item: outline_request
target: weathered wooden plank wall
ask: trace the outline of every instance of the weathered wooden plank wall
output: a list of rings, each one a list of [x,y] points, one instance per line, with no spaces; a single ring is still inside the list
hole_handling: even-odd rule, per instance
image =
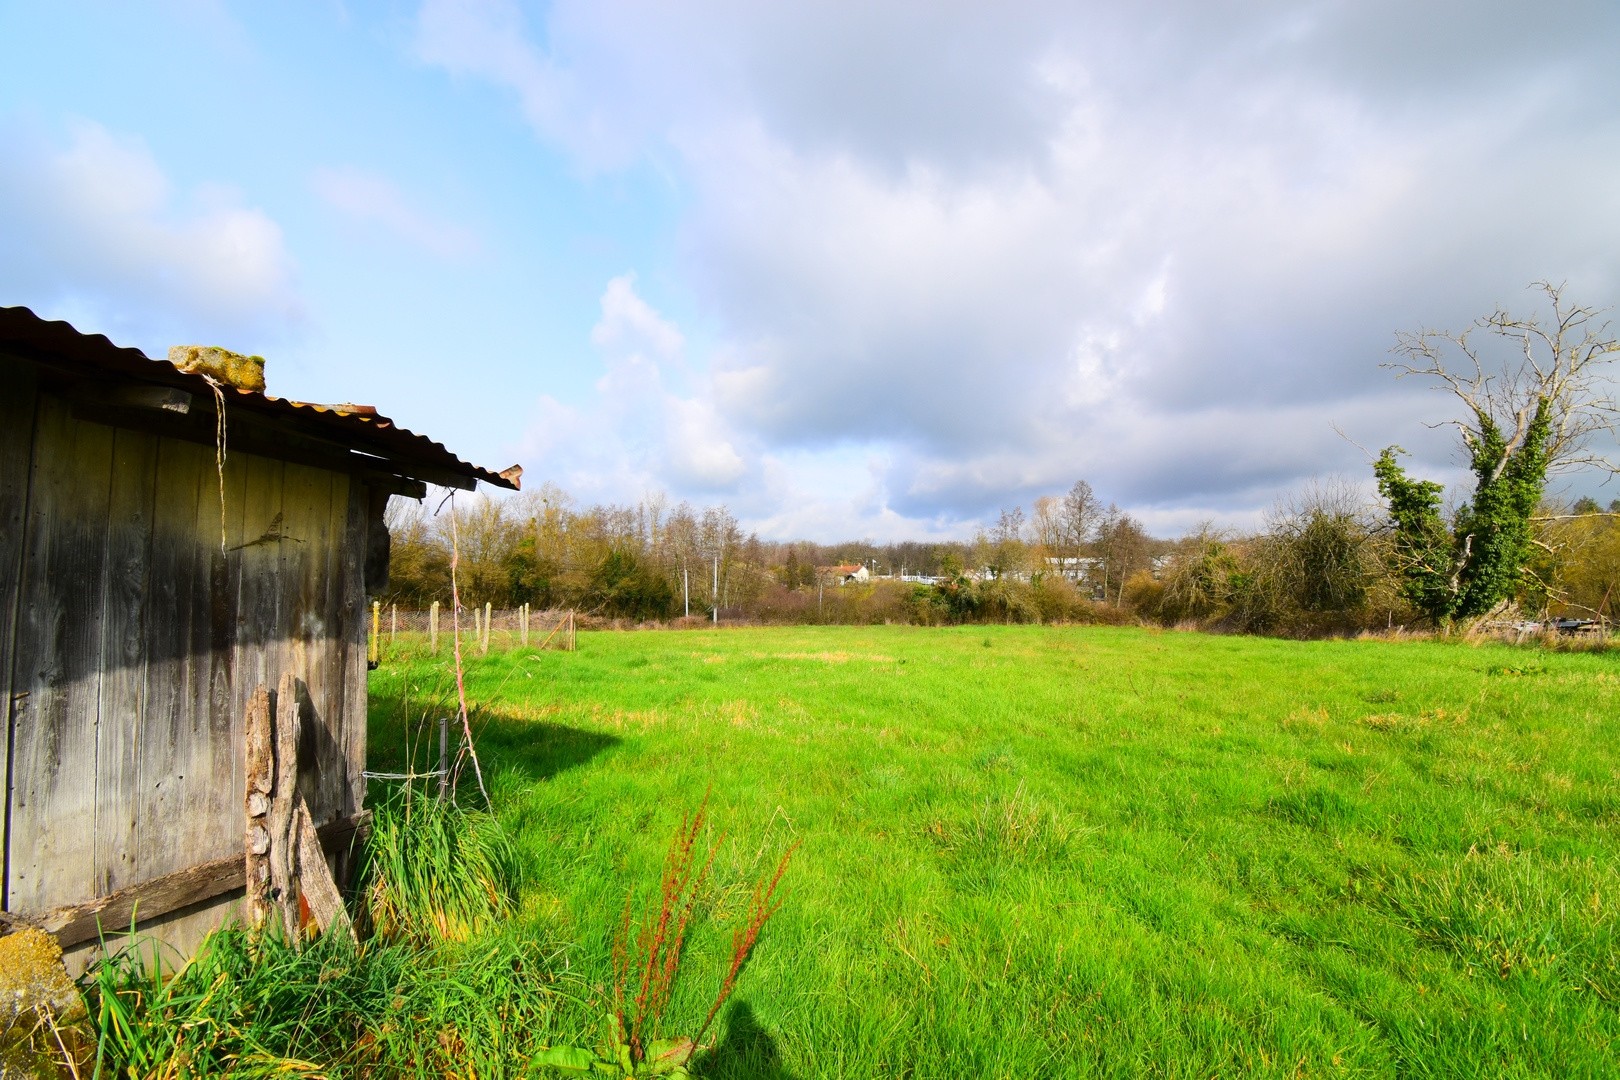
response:
[[[13,653],[19,609],[24,526],[32,452],[33,425],[35,406],[35,369],[0,355],[0,715],[8,724],[13,694]],[[11,786],[9,751],[0,774],[6,792]],[[0,881],[0,907],[4,907],[4,883]],[[0,833],[6,827],[0,818]]]
[[[27,516],[14,680],[21,695],[13,706],[8,902],[14,910],[43,909],[59,895],[97,896],[94,856],[97,781],[96,766],[102,638],[105,615],[107,514],[112,472],[113,428],[74,422],[65,404],[42,395],[37,409],[34,459]]]
[[[42,391],[34,408],[32,467],[23,476],[28,505],[21,530],[4,528],[18,485],[0,471],[0,593],[19,614],[13,670],[19,696],[13,715],[6,907],[25,913],[78,903],[242,850],[243,720],[251,691],[290,670],[307,684],[303,745],[305,796],[318,825],[359,811],[363,796],[365,712],[365,590],[362,578],[367,493],[346,474],[228,451],[223,476],[225,519],[221,525],[221,480],[212,448],[76,419],[67,401]],[[183,949],[219,917],[218,911],[169,921],[166,936]],[[0,395],[0,440],[11,439],[5,417],[14,395]],[[0,468],[20,471],[7,441]],[[3,577],[8,556],[18,570]]]

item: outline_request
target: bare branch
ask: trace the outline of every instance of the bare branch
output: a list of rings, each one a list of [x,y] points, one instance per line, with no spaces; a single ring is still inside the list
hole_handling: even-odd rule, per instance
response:
[[[1392,352],[1402,359],[1384,364],[1400,377],[1420,377],[1466,406],[1463,417],[1445,422],[1459,427],[1469,448],[1479,446],[1486,420],[1507,436],[1509,454],[1521,448],[1536,416],[1546,415],[1549,429],[1545,448],[1550,473],[1593,467],[1620,474],[1620,464],[1589,448],[1594,436],[1620,434],[1620,409],[1614,396],[1611,368],[1620,358],[1620,342],[1598,308],[1567,304],[1562,285],[1540,280],[1530,287],[1543,294],[1552,311],[1550,319],[1516,317],[1501,307],[1460,333],[1426,330],[1398,333]],[[1477,330],[1487,335],[1483,345],[1473,338]]]

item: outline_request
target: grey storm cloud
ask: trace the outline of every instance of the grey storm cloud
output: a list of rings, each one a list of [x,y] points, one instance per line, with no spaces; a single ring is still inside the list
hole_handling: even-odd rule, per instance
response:
[[[1528,306],[1532,279],[1567,280],[1576,299],[1609,304],[1620,281],[1620,201],[1609,179],[1620,165],[1620,71],[1605,51],[1620,29],[1615,6],[1452,3],[1021,5],[1015,13],[968,4],[716,5],[681,11],[563,2],[529,18],[506,4],[427,5],[435,36],[425,59],[511,85],[539,133],[597,170],[649,159],[670,170],[690,197],[680,239],[687,279],[724,339],[704,378],[701,407],[749,459],[857,445],[874,448],[873,489],[885,509],[924,521],[963,520],[1085,477],[1118,502],[1172,512],[1254,510],[1313,474],[1366,472],[1363,446],[1403,442],[1433,471],[1449,465],[1448,441],[1423,426],[1443,404],[1379,368],[1398,329],[1460,326],[1497,304]]]

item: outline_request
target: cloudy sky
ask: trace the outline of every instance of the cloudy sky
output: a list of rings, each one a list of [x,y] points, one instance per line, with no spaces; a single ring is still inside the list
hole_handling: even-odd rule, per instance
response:
[[[366,401],[484,465],[524,464],[529,485],[552,479],[583,500],[632,500],[649,491],[728,506],[765,537],[960,537],[1003,507],[1085,480],[1168,535],[1206,518],[1241,526],[1311,477],[1367,476],[1366,448],[1401,442],[1431,476],[1456,476],[1441,397],[1380,370],[1397,329],[1458,328],[1497,304],[1530,309],[1529,281],[1564,280],[1576,300],[1609,307],[1620,299],[1620,5],[1425,0],[1217,3],[637,3],[428,0],[422,4],[0,3],[0,304],[20,303],[160,356],[174,342],[213,343],[268,356],[271,391],[303,400]],[[1579,477],[1571,491],[1620,494]]]

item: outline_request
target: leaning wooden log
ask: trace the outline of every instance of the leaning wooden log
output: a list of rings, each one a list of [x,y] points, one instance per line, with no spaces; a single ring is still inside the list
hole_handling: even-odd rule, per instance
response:
[[[243,857],[234,854],[127,887],[86,903],[55,908],[39,915],[15,912],[7,913],[17,923],[36,926],[53,934],[65,949],[92,940],[102,934],[117,935],[128,931],[134,918],[142,923],[244,888],[245,868]],[[370,827],[369,811],[323,825],[316,832],[323,850],[337,851],[351,844],[357,834],[364,834]]]
[[[300,794],[294,813],[295,821],[298,890],[317,930],[323,935],[334,929],[353,938],[354,932],[340,893],[332,875],[306,803]]]
[[[260,685],[251,696],[247,713],[245,734],[246,756],[245,835],[244,842],[245,918],[254,929],[262,926],[268,909],[270,833],[267,826],[274,776],[273,728],[270,695],[266,686]]]

